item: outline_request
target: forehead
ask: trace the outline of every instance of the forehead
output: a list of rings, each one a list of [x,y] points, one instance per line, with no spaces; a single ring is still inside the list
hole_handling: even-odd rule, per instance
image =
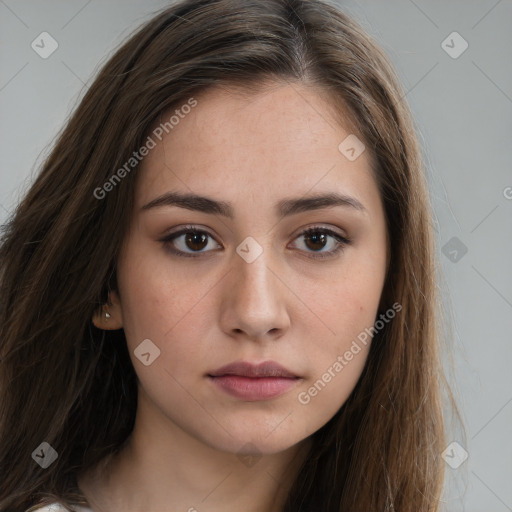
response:
[[[354,161],[348,160],[339,150],[340,143],[356,131],[348,115],[340,124],[340,113],[323,91],[295,83],[274,83],[253,91],[244,91],[238,88],[214,87],[194,96],[195,107],[180,109],[179,105],[164,113],[152,128],[152,132],[173,116],[172,127],[163,132],[160,140],[154,137],[156,145],[141,163],[136,195],[136,202],[139,208],[157,195],[174,189],[223,198],[231,191],[230,200],[246,204],[247,200],[270,198],[277,200],[286,195],[303,195],[309,192],[323,192],[335,189],[358,196],[365,202],[379,201],[371,167],[371,157],[366,150]],[[190,104],[185,98],[183,105]]]

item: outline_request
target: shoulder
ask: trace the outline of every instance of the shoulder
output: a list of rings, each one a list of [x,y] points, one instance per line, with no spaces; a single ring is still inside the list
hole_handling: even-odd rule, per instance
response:
[[[67,512],[65,507],[64,507],[58,503],[52,503],[52,504],[39,507],[35,509],[29,509],[33,512]],[[78,512],[92,512],[91,508],[76,505],[72,508]]]

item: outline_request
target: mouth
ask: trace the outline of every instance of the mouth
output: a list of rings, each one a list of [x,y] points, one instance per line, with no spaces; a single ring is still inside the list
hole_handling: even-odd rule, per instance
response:
[[[226,365],[206,375],[212,383],[220,390],[236,398],[247,401],[256,401],[272,399],[283,394],[287,391],[296,386],[298,382],[303,379],[272,360],[258,364],[242,361]]]

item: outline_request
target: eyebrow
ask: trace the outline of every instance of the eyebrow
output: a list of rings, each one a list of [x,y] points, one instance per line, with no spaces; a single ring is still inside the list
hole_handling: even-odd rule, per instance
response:
[[[220,215],[234,220],[234,209],[231,203],[222,201],[218,201],[208,197],[173,191],[175,192],[169,192],[155,198],[141,208],[142,211],[147,211],[155,208],[167,206],[174,206],[207,214]],[[277,214],[280,218],[308,211],[334,207],[347,207],[362,213],[368,213],[366,209],[360,201],[354,197],[337,193],[329,193],[325,194],[309,196],[301,198],[294,198],[282,200],[276,204],[275,209]]]

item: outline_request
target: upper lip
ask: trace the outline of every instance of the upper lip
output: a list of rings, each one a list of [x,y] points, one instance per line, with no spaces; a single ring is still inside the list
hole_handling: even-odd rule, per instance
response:
[[[247,377],[270,377],[293,378],[297,378],[297,376],[279,364],[273,361],[268,361],[257,364],[244,361],[240,361],[225,365],[207,374],[212,377],[218,377],[226,375],[233,375]]]

